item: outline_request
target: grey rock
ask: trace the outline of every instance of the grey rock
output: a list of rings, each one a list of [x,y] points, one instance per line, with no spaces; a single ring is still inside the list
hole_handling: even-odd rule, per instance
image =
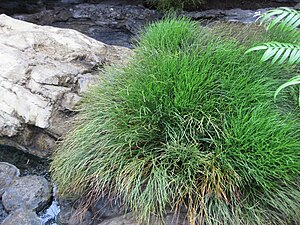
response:
[[[103,1],[103,3],[95,4],[81,4],[65,7],[56,7],[55,9],[44,11],[30,15],[18,15],[17,18],[34,23],[42,25],[48,25],[65,28],[71,28],[76,30],[107,44],[122,46],[132,48],[132,40],[146,24],[161,18],[163,15],[157,11],[148,9],[143,6],[136,3],[130,4],[130,2],[137,2],[132,0],[126,2],[129,4],[124,4],[125,1]]]
[[[13,182],[15,178],[19,176],[20,172],[18,168],[17,168],[13,165],[8,163],[2,162],[0,162],[0,199],[3,194],[10,186]]]
[[[131,213],[129,213],[122,216],[117,217],[105,220],[102,222],[97,225],[139,225],[139,224],[136,220],[133,214]]]
[[[175,216],[171,213],[166,215],[163,222],[157,218],[153,216],[150,221],[150,224],[153,225],[185,225],[189,224],[187,219],[186,218],[185,214],[180,214],[179,216]],[[138,223],[133,213],[128,213],[126,214],[118,217],[110,218],[112,219],[107,219],[98,224],[99,225],[138,225],[141,223]]]
[[[98,79],[92,79],[100,75],[99,69],[106,65],[126,62],[131,53],[130,49],[114,46],[109,46],[86,36],[74,30],[57,28],[37,25],[14,19],[5,15],[0,15],[0,94],[0,144],[11,145],[29,153],[42,157],[50,156],[56,140],[69,129],[69,123],[74,115],[74,108],[88,87]]]
[[[42,225],[42,222],[33,211],[28,210],[24,209],[18,209],[10,214],[1,224],[2,225]]]
[[[39,211],[43,209],[49,202],[51,197],[51,190],[50,186],[48,182],[44,177],[40,176],[26,176],[22,177],[15,179],[15,180],[8,190],[6,190],[2,197],[2,201],[4,206],[7,211],[14,211],[20,208],[24,208],[30,210],[34,210]]]
[[[247,24],[248,23],[254,23],[257,19],[257,15],[263,13],[268,10],[268,8],[255,10],[245,10],[238,8],[235,9],[223,10],[218,9],[214,9],[201,11],[183,12],[182,15],[193,18],[193,19],[198,20],[217,20],[233,22],[239,22]]]
[[[1,201],[0,202],[0,223],[2,223],[4,219],[8,216],[8,214],[5,210],[3,205]]]
[[[58,224],[63,225],[96,225],[100,218],[96,215],[90,210],[83,210],[83,208],[79,207],[79,202],[75,201],[65,200],[59,199],[58,202],[59,202],[60,210],[57,219]]]
[[[300,0],[274,0],[275,2],[284,3],[299,3],[300,1]]]
[[[74,203],[73,201],[63,200],[58,200],[60,207],[60,211],[57,218],[57,222],[61,225],[68,225],[68,224],[73,212],[74,212],[74,208],[73,207]]]
[[[92,212],[91,211],[87,211],[83,214],[80,213],[82,212],[75,211],[71,218],[69,219],[68,224],[69,225],[96,225],[94,221],[95,221],[95,219]]]
[[[117,201],[116,200],[112,201],[108,201],[108,199],[106,198],[100,198],[102,199],[98,200],[95,206],[95,211],[97,215],[97,217],[104,218],[108,218],[117,217],[122,215],[125,214],[125,210],[123,206]]]

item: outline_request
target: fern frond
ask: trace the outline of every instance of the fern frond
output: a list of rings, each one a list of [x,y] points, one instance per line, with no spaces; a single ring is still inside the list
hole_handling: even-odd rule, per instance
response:
[[[247,53],[260,50],[265,50],[265,51],[261,59],[261,61],[266,61],[270,59],[272,59],[271,63],[273,64],[276,63],[281,64],[285,62],[289,63],[290,64],[296,64],[300,63],[300,45],[296,44],[274,42],[263,43],[262,45],[251,48],[245,52]]]
[[[300,24],[300,12],[296,10],[289,8],[285,7],[281,7],[276,9],[270,10],[264,13],[259,17],[261,20],[261,24],[265,24],[268,30],[273,28],[276,26],[282,30],[285,31],[291,31],[296,29]]]
[[[291,79],[285,83],[280,86],[276,91],[274,95],[274,100],[276,100],[276,98],[280,91],[281,91],[285,88],[293,85],[299,85],[300,83],[300,75],[299,75],[297,76],[296,76]],[[299,90],[299,93],[298,102],[300,108],[300,92]]]

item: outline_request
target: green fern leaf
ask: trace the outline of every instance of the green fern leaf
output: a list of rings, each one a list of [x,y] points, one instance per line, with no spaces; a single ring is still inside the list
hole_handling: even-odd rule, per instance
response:
[[[261,21],[262,24],[266,24],[266,29],[271,29],[278,25],[278,27],[282,30],[286,31],[290,31],[296,29],[300,24],[300,12],[296,10],[285,7],[267,11],[260,17]]]
[[[280,86],[276,91],[274,95],[274,99],[275,101],[279,93],[280,92],[284,89],[290,86],[295,85],[299,85],[300,83],[300,75],[297,75],[299,76],[294,77],[285,83]],[[299,91],[299,96],[298,101],[300,107],[300,93]]]
[[[300,45],[293,44],[287,43],[271,42],[267,42],[269,43],[265,43],[262,45],[251,48],[250,49],[246,51],[246,53],[253,52],[251,51],[265,50],[265,51],[261,59],[261,61],[267,61],[272,58],[272,64],[276,63],[281,64],[287,61],[290,64],[295,64],[299,63],[300,59]]]

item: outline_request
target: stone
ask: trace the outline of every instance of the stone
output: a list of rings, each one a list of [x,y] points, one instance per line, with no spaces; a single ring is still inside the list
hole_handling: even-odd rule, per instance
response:
[[[42,225],[42,221],[38,218],[37,214],[30,210],[25,209],[21,208],[13,212],[7,216],[5,220],[0,224],[3,225]]]
[[[60,207],[60,211],[57,218],[57,222],[61,225],[68,225],[68,224],[73,212],[74,212],[74,207],[73,209],[74,202],[69,200],[63,200],[59,199],[58,202]]]
[[[97,225],[96,221],[98,221],[98,215],[92,214],[94,213],[90,210],[85,210],[79,207],[78,202],[76,202],[68,200],[58,199],[58,202],[60,207],[60,211],[57,217],[57,220],[58,224],[63,225]]]
[[[17,177],[20,175],[20,172],[18,168],[11,164],[3,162],[0,162],[0,199],[3,194],[10,186],[16,178]]]
[[[115,200],[113,201],[108,201],[108,199],[104,197],[104,198],[99,199],[95,205],[95,211],[97,212],[97,216],[103,218],[111,218],[120,216],[124,214],[125,214],[125,210],[119,202]]]
[[[275,0],[276,2],[283,3],[299,3],[300,1],[300,0]]]
[[[4,219],[8,216],[8,214],[5,210],[3,205],[1,201],[0,202],[0,225],[2,223]]]
[[[1,49],[0,56],[0,144],[8,144],[40,157],[49,157],[57,139],[69,129],[69,123],[75,115],[75,108],[84,93],[96,80],[105,65],[125,63],[130,56],[132,51],[127,48],[107,45],[86,36],[74,30],[37,25],[14,19],[5,15],[0,15],[0,45]]]
[[[2,197],[2,201],[5,208],[8,212],[14,211],[20,208],[24,208],[30,210],[40,211],[50,202],[51,196],[51,190],[50,186],[48,182],[44,177],[40,176],[27,176],[21,177],[16,179],[12,184],[5,192]]]
[[[246,10],[238,8],[233,9],[224,10],[218,9],[213,9],[201,11],[199,11],[183,12],[181,15],[189,17],[195,20],[216,20],[221,21],[238,22],[246,24],[253,23],[257,20],[257,15],[261,14],[268,10],[268,8],[255,10]]]
[[[105,220],[102,222],[97,225],[139,225],[139,224],[136,220],[133,214],[131,213],[129,213],[122,216],[117,217]]]
[[[152,10],[143,6],[144,0],[133,0],[95,1],[90,0],[87,2],[91,3],[94,2],[95,4],[79,4],[70,6],[62,6],[52,9],[29,15],[28,14],[16,15],[16,18],[42,25],[48,25],[65,28],[71,28],[81,32],[97,40],[108,44],[122,46],[131,48],[133,47],[132,43],[135,37],[145,25],[158,19],[162,18],[163,14],[155,10]]]
[[[170,213],[171,214],[167,214],[164,219],[165,220],[164,223],[160,220],[153,216],[150,221],[150,224],[153,225],[175,225],[173,224],[180,225],[184,225],[189,224],[187,219],[186,218],[185,214],[181,214],[178,216],[174,216],[174,215]],[[133,213],[128,213],[126,214],[118,217],[110,218],[112,219],[107,219],[98,224],[99,225],[138,225],[141,223],[138,223]]]

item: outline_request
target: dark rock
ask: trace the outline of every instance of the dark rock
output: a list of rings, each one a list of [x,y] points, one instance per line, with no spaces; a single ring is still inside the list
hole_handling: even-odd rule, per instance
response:
[[[68,224],[70,219],[72,215],[72,212],[74,212],[74,207],[73,209],[74,202],[72,201],[62,200],[57,201],[59,202],[60,207],[60,211],[57,218],[57,222],[61,225],[66,225]]]
[[[42,225],[42,222],[33,211],[28,210],[24,209],[18,209],[10,214],[1,224],[2,225]]]
[[[53,10],[42,11],[42,12],[30,15],[18,15],[17,18],[30,22],[42,25],[49,25],[64,28],[69,28],[74,29],[91,37],[108,44],[128,47],[132,47],[132,40],[145,25],[162,17],[162,14],[154,10],[148,9],[141,5],[130,5],[118,4],[115,2],[109,2],[107,1],[99,4],[82,4],[65,7],[58,7]]]
[[[256,21],[257,19],[257,15],[264,13],[264,12],[269,9],[248,10],[244,10],[239,8],[235,8],[237,9],[223,10],[215,9],[202,11],[188,12],[183,12],[182,15],[189,17],[190,17],[195,20],[213,20],[211,21],[218,20],[227,21],[231,22],[252,23]]]
[[[299,3],[300,1],[300,0],[274,0],[275,2],[284,3]]]
[[[189,224],[185,214],[179,214],[179,216],[175,216],[171,213],[166,215],[163,222],[156,217],[153,216],[150,221],[150,224],[153,225],[184,225]],[[128,213],[126,214],[118,217],[110,218],[112,219],[107,219],[98,224],[99,225],[137,225],[141,223],[138,223],[133,213]]]
[[[96,219],[94,217],[92,212],[91,211],[87,211],[83,214],[81,214],[80,209],[79,211],[75,211],[74,213],[68,222],[68,225],[96,225]]]
[[[20,172],[18,168],[17,168],[13,165],[8,163],[2,162],[0,162],[0,198],[6,190],[7,190],[14,180],[15,178],[19,176]]]
[[[100,198],[102,199],[98,200],[95,206],[95,211],[97,215],[97,217],[104,218],[108,218],[117,217],[122,215],[125,214],[125,210],[123,206],[117,201],[108,201],[108,199],[106,198]]]
[[[22,177],[15,179],[15,180],[8,190],[6,190],[2,197],[3,204],[6,210],[10,212],[10,211],[14,211],[20,208],[24,208],[30,210],[34,210],[39,211],[43,209],[49,202],[51,197],[51,190],[50,186],[48,182],[44,177],[38,176],[26,176]]]
[[[4,219],[8,216],[8,214],[5,210],[3,205],[1,201],[0,202],[0,223],[2,223]]]
[[[97,225],[138,225],[138,223],[135,218],[133,214],[131,213],[129,213],[122,216],[117,217],[105,220],[102,222]]]
[[[0,161],[6,162],[15,165],[20,171],[20,176],[33,175],[46,176],[48,180],[48,175],[49,161],[29,154],[12,147],[8,146],[1,146],[0,144]]]

